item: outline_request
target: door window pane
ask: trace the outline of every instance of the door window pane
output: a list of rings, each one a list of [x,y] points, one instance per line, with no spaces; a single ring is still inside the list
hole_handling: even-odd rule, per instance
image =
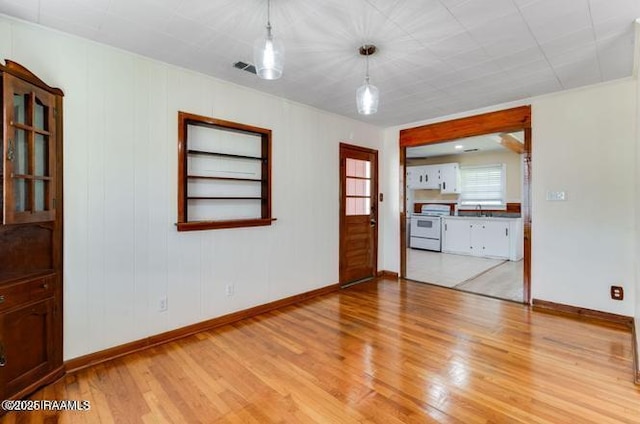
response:
[[[350,177],[371,178],[371,164],[369,161],[346,158],[346,176]]]
[[[26,106],[28,102],[28,99],[26,95],[18,94],[14,94],[14,114],[13,121],[17,123],[26,124]]]
[[[370,196],[370,192],[371,180],[367,179],[346,178],[346,196]]]
[[[25,130],[15,129],[15,140],[13,140],[14,156],[14,173],[21,175],[28,174],[29,160],[29,154],[28,147],[27,134]]]
[[[46,126],[47,122],[46,116],[47,108],[38,102],[36,98],[35,111],[35,120],[34,125],[36,129],[47,130]]]
[[[371,199],[368,197],[346,197],[346,215],[350,216],[363,215],[370,215],[371,203]]]
[[[48,167],[49,158],[48,145],[48,137],[40,134],[36,134],[35,139],[35,170],[34,174],[37,176],[49,176]]]
[[[34,211],[43,211],[47,209],[45,209],[46,203],[46,188],[47,182],[40,180],[34,180]]]
[[[26,180],[18,178],[14,179],[14,203],[16,212],[23,212],[27,210],[28,188]]]

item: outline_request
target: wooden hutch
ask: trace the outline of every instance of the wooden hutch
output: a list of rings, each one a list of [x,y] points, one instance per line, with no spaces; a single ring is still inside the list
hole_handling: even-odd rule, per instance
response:
[[[63,375],[62,338],[62,265],[63,261],[62,230],[63,219],[62,178],[62,91],[46,84],[24,67],[6,59],[6,65],[0,65],[0,76],[2,80],[2,160],[0,194],[2,217],[0,224],[0,399],[19,398]]]

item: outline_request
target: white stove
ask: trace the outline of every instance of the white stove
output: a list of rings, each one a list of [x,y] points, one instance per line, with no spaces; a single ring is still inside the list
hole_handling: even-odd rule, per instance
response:
[[[412,248],[436,251],[441,251],[441,231],[442,233],[441,216],[450,216],[450,206],[447,204],[426,204],[421,206],[421,214],[412,214],[410,224],[410,247]]]

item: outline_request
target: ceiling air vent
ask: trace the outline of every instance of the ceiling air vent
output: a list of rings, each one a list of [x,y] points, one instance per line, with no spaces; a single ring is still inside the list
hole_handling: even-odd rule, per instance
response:
[[[237,62],[233,64],[235,68],[249,72],[253,74],[256,74],[256,69],[254,65],[240,61]]]

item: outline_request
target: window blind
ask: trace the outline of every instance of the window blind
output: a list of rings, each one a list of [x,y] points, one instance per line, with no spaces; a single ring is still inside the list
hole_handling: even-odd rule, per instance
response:
[[[478,205],[502,208],[506,205],[505,196],[505,185],[506,164],[495,164],[489,165],[461,167],[461,194],[459,200],[459,206],[473,207]]]

